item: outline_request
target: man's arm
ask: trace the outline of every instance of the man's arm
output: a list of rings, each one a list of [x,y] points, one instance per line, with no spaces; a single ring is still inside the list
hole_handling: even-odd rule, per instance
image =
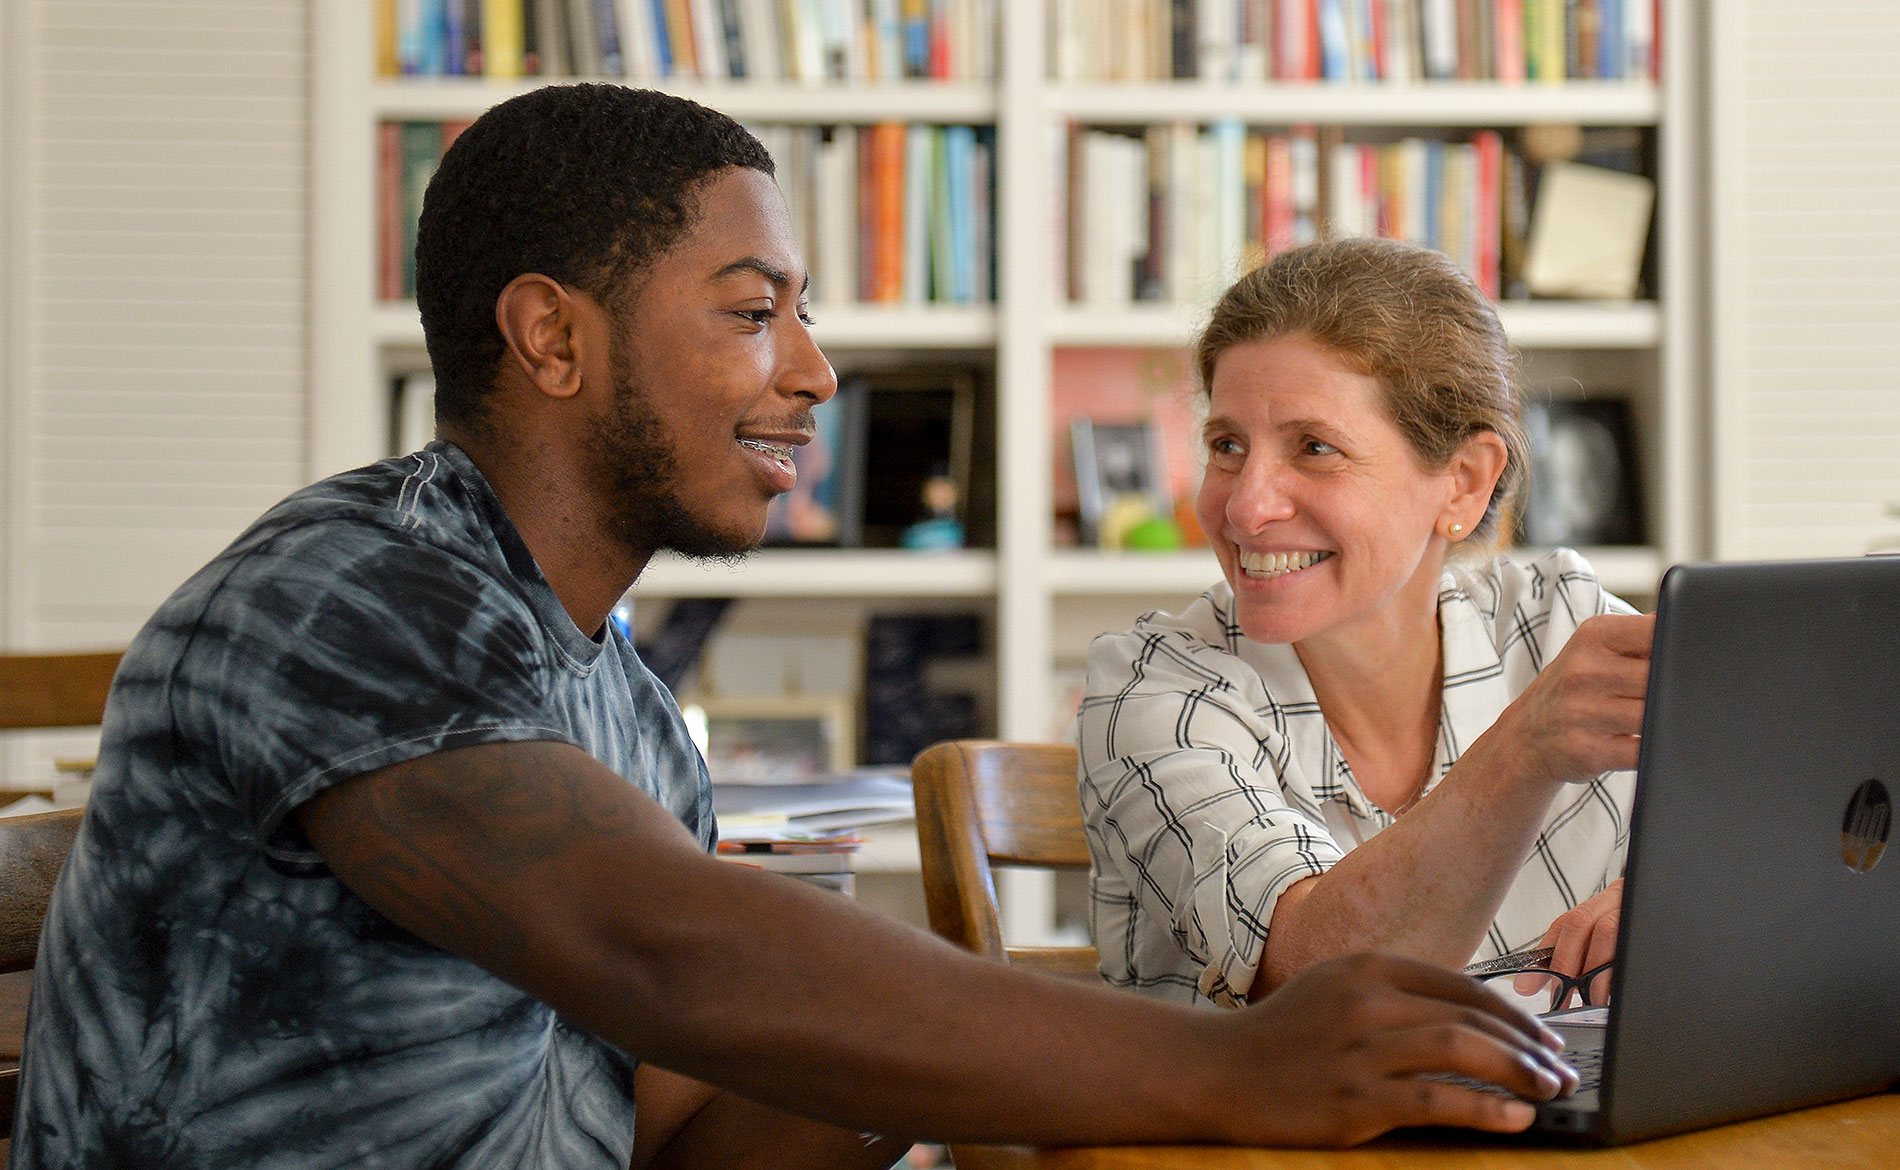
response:
[[[716,1170],[733,1166],[770,1165],[776,1170],[885,1170],[907,1152],[910,1141],[864,1133],[793,1115],[646,1063],[637,1069],[635,1090],[638,1121],[630,1170]]]
[[[666,810],[574,746],[518,742],[449,750],[355,778],[307,802],[297,814],[312,842],[344,883],[399,925],[494,972],[630,1054],[771,1105],[852,1128],[949,1140],[1065,1143],[1159,1141],[1332,1144],[1361,1141],[1398,1124],[1453,1124],[1508,1131],[1529,1123],[1528,1106],[1416,1075],[1447,1070],[1496,1083],[1526,1098],[1546,1099],[1561,1087],[1547,1032],[1468,980],[1426,965],[1367,956],[1324,965],[1246,1013],[1196,1012],[984,962],[929,935],[802,884],[709,858]]]

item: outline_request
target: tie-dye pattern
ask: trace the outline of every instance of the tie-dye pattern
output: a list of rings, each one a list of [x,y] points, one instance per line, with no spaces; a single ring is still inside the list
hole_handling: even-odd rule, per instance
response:
[[[611,626],[600,644],[575,629],[477,469],[458,448],[438,442],[420,453],[325,480],[282,501],[172,597],[134,641],[116,678],[86,821],[54,895],[35,978],[12,1155],[12,1167],[625,1167],[633,1139],[632,1060],[497,978],[398,929],[342,886],[303,840],[291,813],[314,793],[367,771],[449,747],[494,741],[558,740],[579,746],[669,807],[708,848],[715,832],[703,765],[668,694]],[[637,891],[589,891],[588,896],[638,897]]]

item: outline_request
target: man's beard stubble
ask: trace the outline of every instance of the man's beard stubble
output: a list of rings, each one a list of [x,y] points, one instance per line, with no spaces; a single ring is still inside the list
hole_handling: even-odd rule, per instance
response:
[[[633,360],[625,343],[617,338],[610,355],[613,401],[607,424],[592,435],[589,446],[596,473],[617,505],[607,518],[609,536],[639,558],[666,549],[695,559],[735,561],[758,545],[761,533],[743,540],[712,528],[693,515],[681,501],[678,492],[678,456],[661,422],[634,385]]]

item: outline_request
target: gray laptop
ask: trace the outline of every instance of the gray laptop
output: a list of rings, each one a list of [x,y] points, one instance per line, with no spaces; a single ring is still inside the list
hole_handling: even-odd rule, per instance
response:
[[[1603,1046],[1600,1087],[1541,1107],[1537,1128],[1604,1144],[1620,1143],[1887,1089],[1900,1085],[1900,856],[1882,858],[1900,791],[1900,557],[1678,566],[1662,581],[1611,1001],[1594,1026],[1552,1020],[1573,1044]]]

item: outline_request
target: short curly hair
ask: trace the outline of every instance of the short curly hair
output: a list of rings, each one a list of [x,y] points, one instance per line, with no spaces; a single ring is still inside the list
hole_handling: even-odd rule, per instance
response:
[[[731,118],[686,99],[607,83],[540,87],[494,106],[456,137],[425,192],[416,241],[416,295],[435,378],[438,420],[480,429],[504,345],[494,317],[498,295],[516,276],[537,272],[624,310],[648,268],[697,222],[696,189],[720,171],[742,166],[773,175],[772,156],[754,136]]]
[[[1444,468],[1467,438],[1489,430],[1504,442],[1508,459],[1485,513],[1463,548],[1474,553],[1499,540],[1515,496],[1528,475],[1528,442],[1522,425],[1523,395],[1516,362],[1491,303],[1454,261],[1440,252],[1397,240],[1351,237],[1323,241],[1284,251],[1238,280],[1221,296],[1193,349],[1203,396],[1211,394],[1215,366],[1226,349],[1250,341],[1302,335],[1342,355],[1353,367],[1381,382],[1390,415],[1426,467]]]

